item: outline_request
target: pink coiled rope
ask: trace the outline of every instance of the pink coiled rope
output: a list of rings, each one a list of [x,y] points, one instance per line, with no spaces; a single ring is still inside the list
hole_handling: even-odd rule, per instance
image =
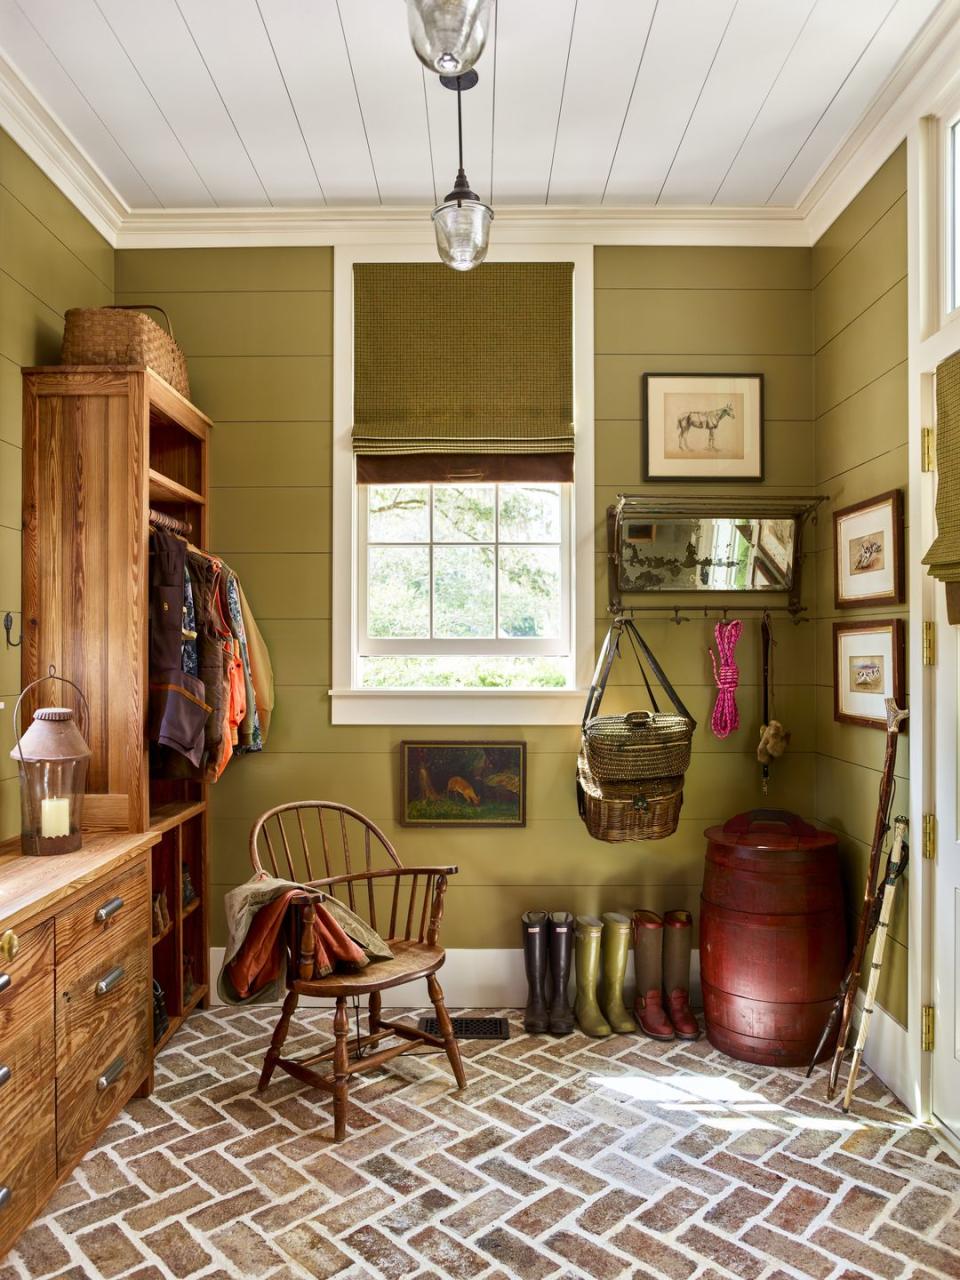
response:
[[[735,648],[744,628],[741,620],[734,620],[729,622],[717,622],[715,630],[717,656],[711,648],[710,654],[715,682],[718,692],[711,719],[711,728],[717,739],[724,739],[739,728],[740,719],[736,698],[740,672],[735,660]]]

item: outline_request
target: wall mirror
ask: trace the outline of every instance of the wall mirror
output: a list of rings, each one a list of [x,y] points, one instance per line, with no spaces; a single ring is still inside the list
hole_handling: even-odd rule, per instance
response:
[[[807,498],[776,497],[655,499],[623,494],[608,511],[612,589],[615,601],[622,593],[673,592],[784,592],[794,595],[798,589],[803,520],[817,505]]]

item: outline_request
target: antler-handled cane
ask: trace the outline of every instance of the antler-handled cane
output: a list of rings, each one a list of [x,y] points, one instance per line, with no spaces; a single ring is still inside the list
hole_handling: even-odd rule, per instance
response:
[[[856,940],[851,959],[837,1003],[828,1022],[826,1033],[830,1031],[839,1010],[840,1018],[839,1034],[827,1085],[827,1099],[832,1100],[836,1093],[840,1068],[845,1052],[850,1029],[854,1001],[859,985],[868,939],[873,903],[876,896],[879,867],[883,844],[889,825],[889,812],[892,799],[898,739],[901,724],[908,718],[908,711],[899,709],[892,698],[887,698],[885,702],[887,721],[886,746],[879,790],[878,808]]]
[[[880,972],[883,961],[889,923],[892,913],[897,885],[905,867],[907,858],[907,849],[905,841],[908,822],[907,817],[899,816],[894,821],[894,840],[887,863],[883,886],[882,900],[876,931],[876,938],[865,1000],[842,1106],[844,1114],[849,1111],[862,1059],[874,1007]]]

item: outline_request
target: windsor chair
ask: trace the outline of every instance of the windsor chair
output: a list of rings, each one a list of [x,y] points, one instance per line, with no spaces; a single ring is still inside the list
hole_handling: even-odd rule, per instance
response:
[[[374,962],[362,970],[315,976],[314,904],[308,893],[292,901],[287,913],[290,960],[287,970],[287,994],[262,1069],[257,1092],[265,1091],[276,1068],[303,1082],[333,1094],[335,1142],[346,1136],[348,1086],[353,1074],[377,1068],[394,1057],[424,1044],[445,1049],[459,1089],[467,1084],[460,1053],[436,974],[446,958],[438,939],[448,877],[457,873],[458,867],[404,867],[388,838],[365,816],[346,805],[320,800],[279,805],[262,815],[251,830],[250,851],[254,871],[291,879],[316,893],[337,898],[385,938],[394,954],[392,959]],[[281,1056],[297,1004],[303,995],[335,1000],[334,1046],[301,1061]],[[381,1016],[381,992],[425,977],[440,1031],[439,1037]],[[347,1002],[368,998],[368,1035],[356,1037],[356,1054],[350,1054]],[[332,1059],[332,1074],[322,1075],[312,1069],[314,1064]],[[367,1050],[392,1036],[401,1042],[369,1054]],[[351,850],[350,831],[356,838]]]

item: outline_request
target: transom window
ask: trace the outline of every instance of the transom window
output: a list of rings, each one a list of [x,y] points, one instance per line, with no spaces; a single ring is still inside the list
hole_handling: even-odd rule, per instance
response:
[[[571,485],[543,483],[468,483],[360,485],[359,675],[361,687],[384,688],[499,687],[512,688],[567,687],[571,682],[571,575],[569,542]]]

